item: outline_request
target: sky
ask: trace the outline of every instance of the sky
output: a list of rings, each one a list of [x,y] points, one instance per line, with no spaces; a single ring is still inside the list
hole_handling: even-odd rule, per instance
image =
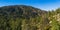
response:
[[[60,7],[60,0],[0,0],[0,7],[4,6],[15,5],[26,5],[35,7],[40,9],[45,10],[47,11],[56,9]]]

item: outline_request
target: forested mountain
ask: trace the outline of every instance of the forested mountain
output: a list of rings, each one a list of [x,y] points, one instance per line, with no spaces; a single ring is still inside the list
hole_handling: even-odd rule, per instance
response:
[[[30,6],[22,5],[16,5],[14,6],[8,6],[0,7],[0,15],[6,16],[9,17],[9,16],[12,17],[10,16],[14,17],[12,16],[17,17],[22,17],[23,15],[23,17],[27,16],[29,18],[35,16],[33,17],[38,16],[39,16],[44,14],[48,12],[46,11],[44,11],[40,9],[35,8]]]
[[[59,8],[55,11],[45,11],[31,6],[21,5],[10,5],[12,6],[8,6],[0,7],[0,30],[60,30],[60,25],[58,21],[60,21],[56,19],[60,19],[58,17],[60,16],[58,15],[60,12],[60,8]],[[56,18],[55,19],[56,16],[55,15],[59,16]],[[56,28],[55,29],[55,27],[56,27]]]

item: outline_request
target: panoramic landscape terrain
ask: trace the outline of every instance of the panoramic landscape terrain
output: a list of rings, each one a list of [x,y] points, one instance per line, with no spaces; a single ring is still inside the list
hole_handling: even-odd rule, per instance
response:
[[[39,9],[35,7],[23,5],[14,5],[10,6],[6,6],[0,7],[0,30],[60,30],[60,8],[57,8],[54,12],[53,10],[51,11],[47,11]]]
[[[0,30],[60,30],[60,0],[0,0]]]

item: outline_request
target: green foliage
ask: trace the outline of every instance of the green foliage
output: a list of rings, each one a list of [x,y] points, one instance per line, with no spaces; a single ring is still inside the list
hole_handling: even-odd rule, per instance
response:
[[[51,19],[52,23],[50,24],[51,26],[51,30],[59,30],[60,26],[59,27],[58,20],[57,22],[55,18],[53,18]]]

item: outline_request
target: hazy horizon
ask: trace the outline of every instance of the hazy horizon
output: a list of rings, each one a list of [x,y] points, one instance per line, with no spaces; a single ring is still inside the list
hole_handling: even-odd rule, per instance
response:
[[[59,8],[60,8],[60,0],[0,0],[0,7],[4,6],[15,5],[26,5],[35,7],[41,9],[48,11],[54,9],[52,10]]]

